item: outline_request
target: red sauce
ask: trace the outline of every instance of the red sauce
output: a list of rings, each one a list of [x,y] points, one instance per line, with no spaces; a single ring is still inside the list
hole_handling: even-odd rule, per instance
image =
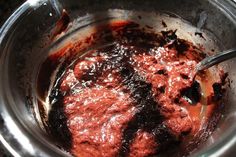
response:
[[[59,35],[66,30],[70,22],[70,18],[66,10],[64,9],[60,18],[57,22],[54,29],[53,28],[52,35],[51,39],[53,39],[57,37]]]
[[[39,74],[39,81],[40,92],[47,90],[48,83],[44,83],[42,87],[40,85],[42,80],[46,80],[49,76],[48,74],[60,64],[59,59],[65,56],[65,60],[62,64],[49,97],[51,108],[47,123],[50,131],[53,136],[57,137],[62,146],[76,156],[82,156],[86,157],[95,156],[104,156],[108,157],[117,156],[134,156],[141,157],[165,154],[173,155],[174,151],[182,151],[182,156],[185,152],[185,147],[190,140],[194,141],[194,137],[200,133],[203,125],[208,125],[208,120],[202,120],[211,118],[222,96],[218,100],[214,99],[217,93],[224,93],[221,89],[221,82],[214,84],[217,80],[204,81],[208,89],[206,93],[210,100],[205,104],[201,95],[201,88],[198,82],[193,80],[193,69],[198,62],[206,56],[197,49],[197,48],[187,41],[177,38],[174,31],[163,32],[159,34],[141,29],[139,25],[135,23],[122,21],[106,27],[102,25],[99,33],[92,35],[97,37],[89,37],[83,41],[87,44],[92,40],[99,38],[115,42],[113,44],[91,50],[81,57],[75,57],[77,48],[73,45],[71,49],[68,45],[60,51],[48,57],[47,61],[45,61]],[[196,80],[203,80],[208,78],[208,72],[204,72]],[[205,106],[205,117],[203,119],[201,109]],[[50,65],[50,71],[45,72],[45,68]],[[105,33],[106,37],[102,38]]]

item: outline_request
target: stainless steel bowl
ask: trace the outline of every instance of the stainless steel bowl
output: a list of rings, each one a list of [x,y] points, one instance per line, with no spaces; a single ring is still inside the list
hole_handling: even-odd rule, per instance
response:
[[[127,1],[123,0],[88,0],[84,1],[70,0],[28,0],[9,18],[0,30],[0,132],[0,141],[13,156],[40,156],[44,157],[51,156],[69,156],[69,154],[63,151],[56,146],[43,127],[37,103],[37,97],[35,81],[37,77],[37,70],[41,62],[48,54],[50,49],[55,43],[59,43],[82,27],[86,26],[94,22],[108,20],[111,15],[112,9],[124,10],[120,14],[126,18],[136,18],[138,13],[153,15],[152,17],[147,16],[143,16],[143,22],[148,22],[154,24],[158,14],[155,14],[162,12],[170,17],[167,18],[182,19],[187,25],[202,31],[209,37],[205,42],[194,37],[190,39],[196,44],[200,44],[208,50],[213,48],[221,50],[236,47],[236,2],[229,0],[197,0],[193,1],[185,0],[148,0],[144,1],[140,0],[131,0]],[[236,99],[235,95],[236,89],[236,71],[234,68],[236,65],[236,59],[231,60],[222,64],[223,69],[229,74],[230,81],[225,98],[224,105],[224,113],[216,129],[206,142],[201,145],[200,148],[193,152],[190,156],[234,156],[236,144],[236,122]],[[55,40],[52,40],[52,32],[54,32],[57,22],[62,17],[63,9],[66,9],[70,16],[72,23],[68,31]],[[179,24],[178,29],[183,32],[185,31],[185,24]],[[188,37],[185,33],[180,33],[184,37]],[[176,27],[176,23],[170,26]],[[194,31],[193,28],[188,31]]]

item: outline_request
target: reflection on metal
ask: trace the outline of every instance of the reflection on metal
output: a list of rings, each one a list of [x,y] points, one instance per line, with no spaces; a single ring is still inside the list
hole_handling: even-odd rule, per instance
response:
[[[28,0],[27,3],[28,1],[29,5],[35,7],[33,6],[37,6],[43,2],[46,2],[46,0]]]
[[[1,142],[5,148],[6,149],[12,154],[10,155],[13,155],[15,157],[20,157],[20,156],[10,145],[4,138],[0,133],[0,140]]]

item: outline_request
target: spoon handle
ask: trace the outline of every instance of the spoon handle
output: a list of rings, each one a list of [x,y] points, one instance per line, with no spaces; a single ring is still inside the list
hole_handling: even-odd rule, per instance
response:
[[[211,56],[207,57],[197,64],[196,69],[198,71],[204,70],[213,66],[226,60],[231,59],[235,57],[236,57],[236,48],[232,49],[230,49],[219,53]]]

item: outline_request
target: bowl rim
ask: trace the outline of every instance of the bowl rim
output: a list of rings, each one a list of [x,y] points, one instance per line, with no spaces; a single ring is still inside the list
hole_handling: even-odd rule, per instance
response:
[[[70,154],[60,149],[56,146],[46,141],[40,141],[37,136],[31,133],[27,132],[27,128],[20,120],[16,118],[16,114],[8,112],[12,109],[7,106],[8,102],[3,102],[3,95],[6,93],[3,93],[0,97],[0,143],[8,153],[15,157],[28,156],[43,156],[41,157],[50,156],[70,156]],[[4,56],[4,51],[5,45],[4,43],[8,40],[9,36],[9,31],[16,26],[19,19],[24,18],[24,14],[25,15],[29,14],[41,6],[46,4],[55,5],[57,4],[56,0],[27,0],[15,10],[9,18],[5,22],[0,29],[0,73],[2,73],[2,66],[3,64],[2,59]],[[14,138],[19,136],[23,141],[19,142],[19,138]],[[3,90],[2,83],[0,83],[0,89]],[[56,11],[59,8],[55,7],[55,8]],[[34,143],[36,145],[30,145]],[[11,130],[10,128],[15,128]],[[37,147],[34,146],[37,145]]]

